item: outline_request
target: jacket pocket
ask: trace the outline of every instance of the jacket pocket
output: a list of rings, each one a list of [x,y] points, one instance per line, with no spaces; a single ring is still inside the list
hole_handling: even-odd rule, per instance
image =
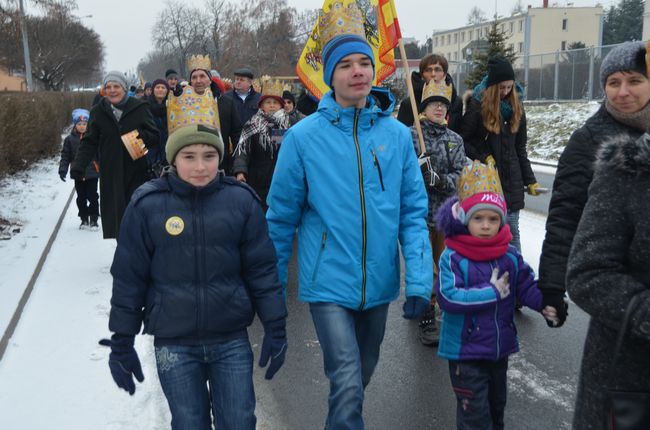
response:
[[[145,332],[151,334],[154,332],[157,326],[158,320],[162,310],[162,295],[156,292],[154,295],[154,302],[149,313],[148,320]]]
[[[326,231],[322,233],[322,239],[321,244],[317,258],[314,266],[314,270],[312,276],[312,282],[315,282],[318,272],[321,261],[325,250],[327,237],[327,233]]]
[[[371,149],[371,151],[373,158],[373,162],[376,169],[378,173],[380,184],[382,191],[385,191],[381,166],[374,150],[375,149]]]

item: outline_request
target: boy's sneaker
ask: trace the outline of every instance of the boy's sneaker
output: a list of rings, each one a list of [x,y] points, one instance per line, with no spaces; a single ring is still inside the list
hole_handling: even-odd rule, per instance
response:
[[[98,221],[97,217],[91,217],[89,223],[89,225],[90,229],[95,230],[96,230],[99,228]]]
[[[79,227],[79,228],[83,230],[84,229],[88,229],[89,227],[89,221],[87,217],[81,217],[81,223]]]
[[[435,309],[431,309],[425,313],[421,320],[419,324],[419,330],[418,337],[420,341],[423,345],[436,347],[439,343],[439,334],[436,325],[436,320]]]

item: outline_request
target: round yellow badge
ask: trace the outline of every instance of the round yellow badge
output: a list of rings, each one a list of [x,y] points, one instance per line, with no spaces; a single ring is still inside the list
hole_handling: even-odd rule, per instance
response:
[[[171,216],[166,222],[165,226],[166,230],[170,235],[175,236],[180,235],[184,229],[184,221],[180,217],[176,216]]]

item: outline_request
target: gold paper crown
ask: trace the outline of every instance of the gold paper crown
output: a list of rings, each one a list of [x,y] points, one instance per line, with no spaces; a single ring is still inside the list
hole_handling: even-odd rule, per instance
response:
[[[283,91],[293,92],[292,91],[292,85],[288,83],[285,83],[283,86]]]
[[[447,100],[447,103],[451,103],[452,91],[452,85],[447,85],[444,80],[436,84],[432,78],[424,87],[423,89],[421,102],[423,102],[429,98],[434,97],[438,97]]]
[[[319,12],[319,20],[318,18],[321,46],[323,47],[334,38],[341,35],[347,35],[351,34],[360,36],[365,39],[364,18],[362,13],[354,1],[349,1],[339,0],[331,5],[327,14],[322,8]]]
[[[276,80],[269,80],[264,81],[263,79],[262,83],[261,94],[264,96],[276,96],[281,98],[283,93],[283,82]]]
[[[202,69],[208,71],[211,69],[211,62],[209,56],[193,55],[188,58],[187,63],[187,68],[189,72],[198,69]]]
[[[459,179],[458,193],[460,202],[473,195],[482,192],[490,192],[498,194],[503,198],[503,193],[497,169],[491,160],[487,165],[475,159],[471,165],[467,165],[463,169]]]
[[[179,128],[190,125],[196,125],[200,124],[212,128],[220,130],[218,107],[210,89],[207,89],[203,95],[198,95],[190,85],[183,88],[183,92],[179,97],[175,97],[170,91],[167,108],[168,129],[170,135]]]

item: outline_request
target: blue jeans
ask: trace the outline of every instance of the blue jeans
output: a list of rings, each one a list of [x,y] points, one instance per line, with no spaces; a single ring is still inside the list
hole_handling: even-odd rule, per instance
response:
[[[519,226],[519,211],[512,212],[508,212],[506,221],[510,228],[512,235],[512,239],[510,243],[513,246],[521,253],[521,248]]]
[[[388,308],[388,304],[361,311],[351,310],[333,303],[310,303],[310,310],[323,354],[325,374],[330,381],[329,408],[326,426],[328,430],[359,430],[364,428],[362,410],[365,388],[369,383],[379,358],[380,347],[384,336]]]
[[[457,401],[456,422],[457,430],[504,430],[504,414],[507,397],[507,379],[508,357],[496,361],[479,360],[465,361],[449,361],[449,371],[451,382]]]
[[[253,354],[247,337],[208,345],[191,346],[169,345],[155,347],[157,369],[162,388],[168,402],[172,417],[172,430],[212,430],[210,415],[211,408],[216,428],[223,430],[254,430],[256,425],[255,408],[255,397],[252,378],[253,370]]]

